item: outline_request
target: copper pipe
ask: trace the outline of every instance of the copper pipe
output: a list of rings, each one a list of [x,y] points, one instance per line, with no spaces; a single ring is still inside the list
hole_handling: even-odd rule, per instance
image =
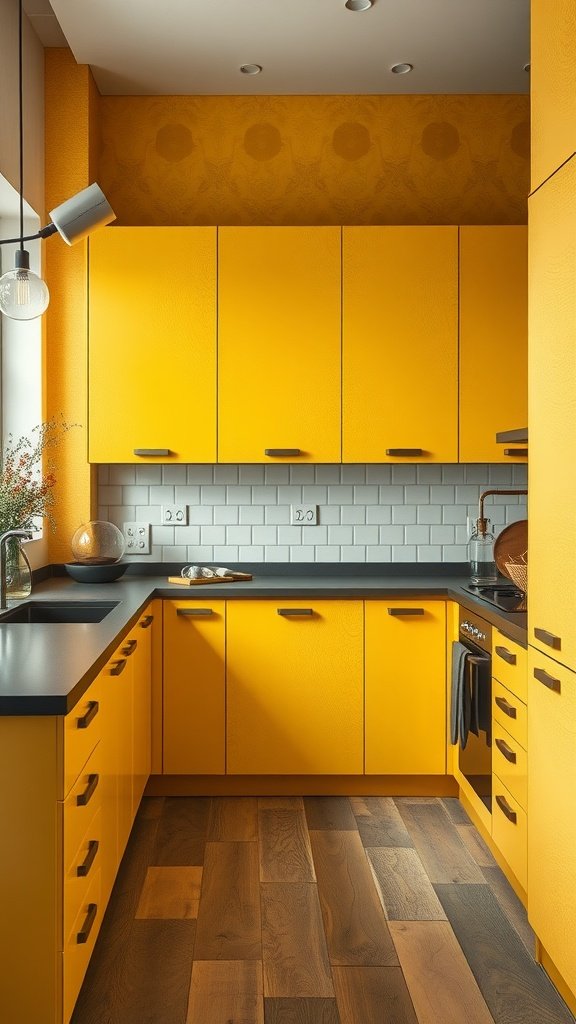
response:
[[[528,491],[525,489],[490,489],[485,491],[480,495],[479,504],[479,516],[477,522],[478,531],[483,536],[485,536],[487,532],[487,521],[484,516],[484,501],[487,496],[496,494],[511,495],[527,495]]]

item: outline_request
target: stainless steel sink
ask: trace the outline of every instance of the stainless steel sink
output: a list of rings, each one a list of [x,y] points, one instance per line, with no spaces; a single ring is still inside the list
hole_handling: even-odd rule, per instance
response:
[[[25,603],[4,612],[0,613],[0,624],[5,623],[9,624],[20,623],[87,623],[100,622],[117,606],[118,602],[87,601],[81,602],[38,601]]]

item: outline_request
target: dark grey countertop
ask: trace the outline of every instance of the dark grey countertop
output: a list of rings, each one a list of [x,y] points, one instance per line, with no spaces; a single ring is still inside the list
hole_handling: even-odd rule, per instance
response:
[[[340,573],[317,566],[301,566],[300,575],[292,565],[290,573],[267,566],[260,575],[255,567],[247,567],[255,573],[252,581],[192,587],[167,584],[167,576],[172,573],[170,565],[159,575],[127,574],[116,582],[104,584],[80,584],[65,576],[50,577],[35,585],[31,600],[110,601],[118,604],[100,623],[34,624],[0,623],[0,715],[63,715],[71,710],[150,601],[154,598],[182,600],[204,598],[334,598],[434,598],[455,600],[499,628],[511,639],[526,645],[526,614],[503,613],[462,590],[468,581],[465,575],[446,575],[446,566],[437,572],[412,566],[402,575],[367,567],[342,567]]]

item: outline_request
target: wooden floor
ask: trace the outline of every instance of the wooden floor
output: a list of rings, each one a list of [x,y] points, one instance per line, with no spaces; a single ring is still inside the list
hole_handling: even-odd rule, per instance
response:
[[[523,908],[457,800],[433,798],[246,798],[148,798],[141,806],[73,1018],[73,1024],[570,1024],[574,1019],[532,956],[533,938]]]

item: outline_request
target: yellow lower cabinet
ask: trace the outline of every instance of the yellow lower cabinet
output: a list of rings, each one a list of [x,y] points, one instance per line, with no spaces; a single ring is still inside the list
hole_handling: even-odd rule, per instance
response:
[[[73,710],[60,721],[63,728],[64,761],[62,798],[65,798],[83,766],[101,738],[102,706],[101,678],[97,677]]]
[[[103,907],[100,886],[100,872],[96,871],[84,894],[77,914],[64,937],[64,947],[62,955],[63,979],[63,1024],[68,1024],[89,962],[100,927],[103,915]]]
[[[576,816],[576,674],[531,648],[529,652],[529,689],[528,712],[529,750],[530,755],[528,801],[529,826],[528,843],[528,916],[534,931],[569,988],[576,993],[576,888],[575,884]]]
[[[100,870],[101,856],[101,812],[99,808],[93,815],[87,830],[69,863],[65,863],[64,868],[63,897],[63,937],[69,935],[72,926],[79,912],[87,890],[94,876]]]
[[[225,602],[205,599],[199,601],[164,601],[164,645],[163,770],[165,774],[223,774],[225,770]]]
[[[527,815],[515,798],[497,775],[493,774],[492,809],[492,838],[523,889],[527,890]]]
[[[132,819],[135,815],[151,771],[151,736],[152,732],[151,717],[152,687],[152,635],[155,619],[154,608],[151,604],[140,617],[136,626],[131,633],[129,639],[135,639],[137,646],[133,653],[133,754],[132,777]]]
[[[493,723],[492,748],[492,766],[494,772],[525,811],[527,807],[527,754],[525,749],[504,729],[497,723]]]
[[[527,699],[527,651],[519,644],[512,640],[495,628],[492,629],[492,673],[495,678],[525,703]]]
[[[366,601],[366,774],[446,774],[446,658],[445,603],[441,601],[388,600]]]
[[[363,770],[363,602],[353,600],[229,600],[227,614],[228,774],[361,774]]]
[[[493,722],[507,731],[522,747],[527,748],[527,707],[525,703],[493,677],[492,682],[492,706]]]

